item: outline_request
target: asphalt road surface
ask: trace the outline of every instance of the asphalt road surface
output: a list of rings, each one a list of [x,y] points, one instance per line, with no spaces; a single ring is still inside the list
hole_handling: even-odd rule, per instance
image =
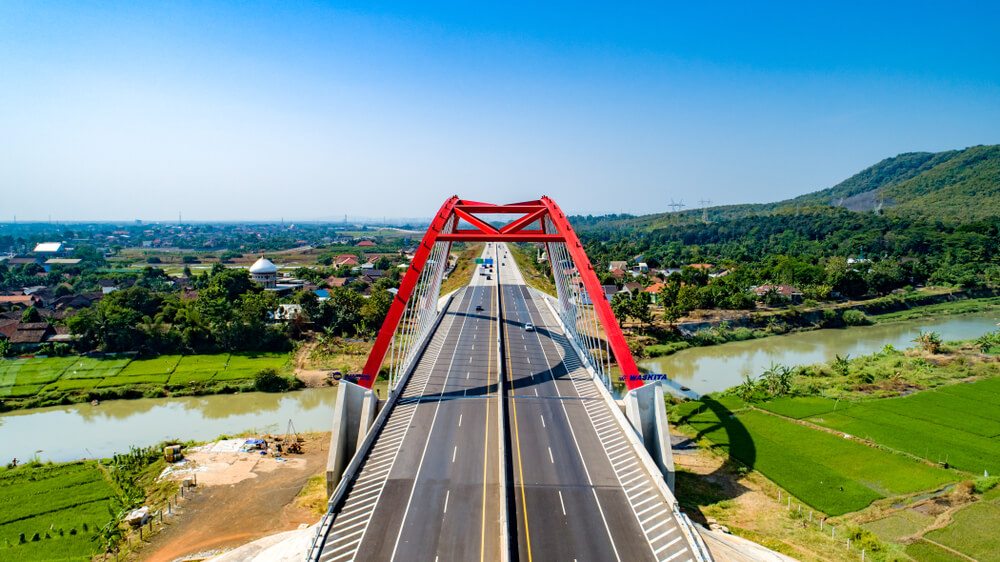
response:
[[[559,326],[540,298],[533,298],[505,244],[499,250],[505,342],[508,414],[512,436],[513,487],[509,490],[515,500],[517,554],[520,560],[691,560],[691,553],[664,498],[655,490],[650,477],[628,445],[607,404],[603,401],[577,357],[568,348]],[[529,322],[536,328],[531,332],[525,328]]]
[[[389,416],[333,524],[320,560],[499,560],[507,545],[503,543],[501,482],[503,477],[499,449],[502,432],[498,415],[497,314],[496,281],[476,272],[469,286],[460,290]],[[492,250],[487,248],[483,257],[490,257]]]
[[[689,560],[693,558],[668,504],[631,446],[615,415],[572,350],[543,300],[527,288],[506,246],[490,244],[483,254],[496,260],[492,271],[478,266],[469,285],[459,292],[414,370],[339,509],[323,547],[321,560],[500,560],[508,546],[503,539],[502,510],[508,505],[514,560]],[[505,477],[500,450],[501,439],[506,439],[510,486],[505,499],[501,486]],[[499,361],[504,365],[506,419],[500,422]],[[499,330],[504,330],[505,356],[497,361]],[[537,329],[525,330],[529,321]]]

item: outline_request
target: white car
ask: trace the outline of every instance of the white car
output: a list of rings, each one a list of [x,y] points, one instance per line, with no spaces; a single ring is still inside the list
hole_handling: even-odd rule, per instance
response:
[[[532,323],[528,322],[530,323],[526,323],[524,327],[525,331],[529,332],[533,332],[535,331],[535,327]]]

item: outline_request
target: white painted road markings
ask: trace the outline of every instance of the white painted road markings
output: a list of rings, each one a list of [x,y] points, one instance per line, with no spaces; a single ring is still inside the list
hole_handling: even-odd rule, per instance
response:
[[[551,449],[551,447],[548,447],[548,453],[550,457],[550,461],[553,465],[554,464],[554,460],[553,455]]]
[[[444,508],[443,513],[447,513],[447,509],[450,495],[450,490],[446,492],[446,496],[444,504]]]
[[[547,427],[546,426],[544,418],[542,415],[539,415],[543,428]]]
[[[562,510],[563,515],[565,516],[567,515],[561,491],[558,491],[558,493]]]
[[[457,445],[456,445],[453,450],[452,464],[453,463],[454,463],[456,459],[457,451]]]

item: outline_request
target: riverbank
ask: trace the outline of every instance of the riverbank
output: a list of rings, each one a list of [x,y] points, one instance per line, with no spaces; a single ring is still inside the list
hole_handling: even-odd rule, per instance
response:
[[[325,493],[325,486],[320,489],[310,483],[324,472],[330,437],[328,432],[303,435],[303,454],[285,455],[280,459],[246,453],[217,451],[218,447],[200,447],[189,449],[189,465],[172,467],[177,471],[173,479],[197,474],[198,486],[187,497],[178,516],[151,537],[134,545],[137,559],[147,562],[164,562],[192,556],[210,556],[272,534],[314,524],[318,519],[314,489]]]
[[[742,383],[747,376],[758,378],[773,365],[804,366],[833,363],[837,356],[855,358],[879,352],[888,344],[899,350],[914,346],[913,340],[918,338],[921,332],[937,332],[943,340],[961,340],[974,339],[999,329],[1000,311],[931,317],[901,322],[881,323],[858,327],[805,331],[719,345],[693,347],[663,357],[637,358],[637,366],[651,373],[664,373],[677,385],[685,386],[699,394],[717,392]]]
[[[993,290],[958,291],[928,290],[888,296],[868,301],[826,305],[805,309],[793,306],[780,310],[747,312],[721,311],[727,313],[711,320],[680,322],[675,326],[676,330],[665,330],[665,326],[655,326],[650,335],[628,332],[627,338],[634,354],[638,357],[663,357],[691,347],[701,347],[823,329],[848,329],[859,326],[909,321],[922,318],[945,317],[995,311],[1000,311],[1000,297]]]

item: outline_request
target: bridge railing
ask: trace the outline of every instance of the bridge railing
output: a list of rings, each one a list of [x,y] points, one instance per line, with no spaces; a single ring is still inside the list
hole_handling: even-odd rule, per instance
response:
[[[399,384],[391,389],[385,403],[344,472],[336,489],[328,501],[328,508],[319,523],[306,558],[310,562],[318,562],[327,536],[334,522],[338,510],[345,498],[346,493],[372,448],[380,430],[385,424],[407,381],[416,367],[419,359],[430,342],[436,330],[453,300],[454,295],[449,295],[430,327],[416,344],[412,358],[398,379]]]

